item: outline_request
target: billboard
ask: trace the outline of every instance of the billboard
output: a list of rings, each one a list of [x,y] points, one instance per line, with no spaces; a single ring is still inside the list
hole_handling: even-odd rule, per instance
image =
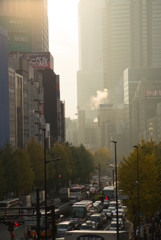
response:
[[[145,96],[148,97],[161,97],[161,89],[154,89],[150,90],[145,90]]]
[[[36,69],[52,69],[53,71],[53,58],[51,54],[49,53],[51,52],[35,52],[33,53],[27,53],[24,55],[27,60],[29,60],[31,66]]]
[[[30,18],[17,17],[9,16],[0,16],[0,25],[8,31],[8,50],[11,51],[30,52],[32,51],[32,22]]]

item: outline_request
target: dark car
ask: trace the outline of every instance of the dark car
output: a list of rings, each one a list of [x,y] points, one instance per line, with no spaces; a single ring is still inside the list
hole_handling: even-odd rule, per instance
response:
[[[112,215],[112,211],[109,209],[103,209],[103,212],[106,214],[108,219],[111,219],[113,214]]]
[[[86,223],[83,223],[80,228],[80,230],[93,230],[92,226]]]
[[[95,221],[98,225],[98,227],[102,227],[103,225],[103,220],[101,214],[102,213],[94,213],[96,214],[92,214],[90,217],[90,220],[93,221]]]
[[[98,206],[99,212],[98,210],[99,213],[102,212],[103,208],[103,204],[99,199],[97,202],[96,200],[94,204],[98,204]]]

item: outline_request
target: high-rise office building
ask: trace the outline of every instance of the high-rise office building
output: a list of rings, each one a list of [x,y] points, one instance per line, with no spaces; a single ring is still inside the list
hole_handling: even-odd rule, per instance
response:
[[[161,1],[159,0],[107,0],[96,1],[80,0],[79,5],[79,60],[78,83],[78,104],[79,108],[86,111],[88,102],[91,97],[97,90],[101,90],[107,87],[109,102],[113,104],[123,103],[124,96],[123,85],[123,71],[128,67],[161,67],[161,43],[160,39],[161,31]]]
[[[9,51],[33,51],[35,52],[48,51],[49,47],[48,36],[48,23],[47,6],[48,0],[0,0],[0,26],[2,26],[8,30],[9,38]]]
[[[78,8],[79,12],[78,11],[79,37],[79,70],[77,74],[77,98],[78,106],[79,110],[85,110],[85,115],[87,119],[93,120],[97,115],[96,110],[92,110],[91,103],[91,97],[97,95],[97,90],[102,91],[104,90],[103,75],[103,41],[102,43],[103,30],[102,19],[103,9],[105,6],[104,0],[98,0],[100,1],[94,0],[90,1],[84,0],[80,0]]]

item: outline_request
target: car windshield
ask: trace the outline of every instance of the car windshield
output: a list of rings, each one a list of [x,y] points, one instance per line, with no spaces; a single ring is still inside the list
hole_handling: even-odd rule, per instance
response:
[[[82,224],[81,229],[88,229],[86,230],[90,229],[90,226],[88,225],[83,225]]]
[[[59,226],[58,224],[58,229],[66,229],[70,226],[67,224],[60,224]]]
[[[74,217],[79,218],[80,216],[80,218],[84,217],[85,212],[85,208],[79,207],[76,207],[72,208],[71,216],[74,218]]]
[[[91,220],[97,222],[99,222],[100,221],[100,217],[98,216],[91,216]]]

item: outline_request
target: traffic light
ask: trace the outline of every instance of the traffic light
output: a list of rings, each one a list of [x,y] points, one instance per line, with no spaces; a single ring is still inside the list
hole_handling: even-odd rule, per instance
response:
[[[14,221],[14,226],[18,226],[20,224],[16,221]]]
[[[60,174],[57,176],[60,178],[63,176]]]

